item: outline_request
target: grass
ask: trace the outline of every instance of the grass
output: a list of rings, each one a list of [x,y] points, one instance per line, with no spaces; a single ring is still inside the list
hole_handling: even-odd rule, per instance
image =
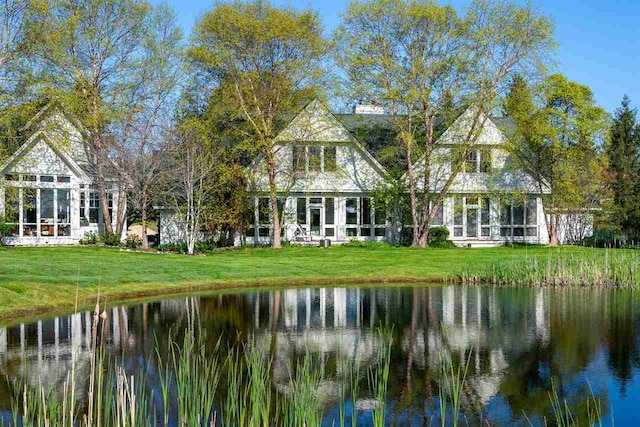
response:
[[[111,302],[178,292],[202,292],[216,289],[249,288],[260,286],[336,285],[356,283],[460,281],[465,278],[498,279],[502,283],[515,281],[534,259],[540,271],[547,271],[547,260],[559,253],[565,259],[599,258],[601,264],[606,257],[608,265],[618,264],[617,271],[627,270],[627,264],[639,259],[632,250],[609,250],[572,247],[553,249],[542,247],[506,247],[478,249],[416,249],[400,247],[335,247],[328,249],[309,247],[288,247],[280,250],[262,249],[240,249],[193,257],[172,254],[134,253],[105,248],[75,247],[0,248],[0,319],[5,321],[54,310],[67,311],[75,306],[83,307],[93,305],[98,296]],[[512,266],[511,270],[499,269],[504,266]],[[631,273],[625,276],[631,280],[635,278]],[[600,264],[589,267],[595,271]]]

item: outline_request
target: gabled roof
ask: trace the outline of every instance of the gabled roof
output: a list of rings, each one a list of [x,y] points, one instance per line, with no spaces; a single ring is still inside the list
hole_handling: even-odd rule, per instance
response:
[[[23,158],[38,142],[42,141],[47,144],[56,155],[79,177],[86,180],[89,179],[86,173],[69,154],[49,138],[46,135],[45,131],[38,131],[31,136],[0,168],[1,173],[6,173],[10,168],[13,165]]]
[[[39,110],[20,130],[24,132],[32,129],[36,126],[41,123],[49,117],[56,113],[60,114],[70,122],[79,132],[85,136],[89,134],[88,130],[74,115],[70,113],[68,108],[65,108],[61,101],[56,100],[52,100]]]
[[[283,143],[306,140],[308,139],[298,139],[296,135],[296,129],[305,126],[305,120],[310,123],[313,116],[319,113],[323,114],[330,120],[326,129],[316,129],[320,132],[330,129],[336,131],[335,136],[329,139],[321,138],[317,141],[345,143],[355,146],[356,148],[374,168],[378,173],[384,177],[388,175],[387,171],[380,163],[353,134],[335,114],[331,112],[327,105],[316,98],[304,107],[276,137],[275,141]]]

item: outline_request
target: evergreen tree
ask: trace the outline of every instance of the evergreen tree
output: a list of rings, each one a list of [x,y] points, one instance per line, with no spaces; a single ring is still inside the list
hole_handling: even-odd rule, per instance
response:
[[[638,151],[640,147],[640,130],[637,120],[637,111],[631,108],[630,98],[625,95],[622,101],[621,107],[616,110],[610,132],[610,136],[606,151],[609,160],[610,182],[610,188],[612,192],[612,208],[610,209],[611,223],[618,227],[630,238],[636,239],[640,234],[640,202],[636,195],[640,187],[640,178],[638,158]]]

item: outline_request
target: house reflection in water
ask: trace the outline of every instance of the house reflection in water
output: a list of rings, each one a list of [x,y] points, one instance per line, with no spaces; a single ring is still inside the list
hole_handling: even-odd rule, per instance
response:
[[[624,367],[638,348],[635,325],[640,323],[639,310],[610,308],[617,305],[640,306],[638,296],[622,297],[610,290],[592,290],[512,289],[452,286],[424,286],[420,287],[388,287],[295,289],[181,298],[124,307],[109,307],[103,335],[107,351],[132,373],[145,369],[149,374],[148,384],[153,386],[155,342],[166,343],[169,333],[179,342],[181,337],[202,327],[215,342],[221,334],[227,344],[240,340],[250,348],[258,349],[273,358],[272,381],[277,391],[287,395],[292,368],[300,356],[310,354],[318,361],[326,379],[320,387],[325,411],[335,410],[338,400],[338,369],[346,363],[359,362],[365,390],[367,368],[375,364],[376,354],[385,338],[378,329],[389,330],[393,340],[389,395],[396,419],[400,423],[424,409],[426,401],[438,395],[442,353],[457,361],[472,357],[464,395],[467,401],[481,404],[492,417],[512,422],[520,419],[523,410],[546,407],[552,372],[561,383],[571,384],[567,391],[578,396],[586,390],[585,372],[597,393],[604,393],[606,383],[626,375]],[[0,376],[16,379],[26,377],[35,385],[41,377],[47,384],[62,386],[76,356],[76,368],[83,379],[88,376],[92,343],[93,313],[87,311],[68,316],[42,320],[35,323],[0,327]],[[615,346],[617,359],[604,367],[602,360]],[[624,337],[628,350],[621,351],[617,336]],[[0,393],[6,393],[6,385],[0,381]],[[9,403],[0,403],[0,410],[6,410]]]

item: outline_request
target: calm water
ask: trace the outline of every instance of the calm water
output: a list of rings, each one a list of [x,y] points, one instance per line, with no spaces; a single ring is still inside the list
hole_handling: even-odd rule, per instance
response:
[[[548,290],[425,286],[421,287],[387,287],[299,289],[177,298],[109,309],[107,349],[132,372],[145,372],[152,386],[155,380],[154,337],[164,343],[170,333],[177,337],[200,324],[210,338],[223,335],[226,344],[232,341],[266,343],[264,347],[274,358],[274,387],[288,380],[286,367],[299,355],[309,352],[317,356],[328,380],[322,385],[326,425],[331,425],[338,412],[338,386],[332,379],[340,358],[350,358],[358,352],[363,373],[374,357],[379,340],[378,325],[393,326],[394,339],[389,388],[389,425],[421,425],[440,424],[429,418],[437,411],[439,351],[448,351],[460,360],[473,351],[464,400],[475,404],[464,406],[470,425],[478,424],[480,416],[494,425],[525,425],[524,412],[538,425],[551,411],[548,396],[552,380],[575,414],[583,414],[590,385],[605,407],[605,424],[610,426],[612,415],[616,426],[632,426],[640,423],[637,406],[640,401],[640,294],[631,291],[609,290]],[[88,312],[44,319],[36,323],[0,326],[0,377],[10,380],[27,378],[35,385],[41,376],[48,385],[61,385],[71,364],[71,354],[77,353],[80,373],[88,373],[92,315]],[[0,379],[0,415],[10,410],[10,397],[6,381]],[[368,425],[370,414],[361,413],[361,425]]]

